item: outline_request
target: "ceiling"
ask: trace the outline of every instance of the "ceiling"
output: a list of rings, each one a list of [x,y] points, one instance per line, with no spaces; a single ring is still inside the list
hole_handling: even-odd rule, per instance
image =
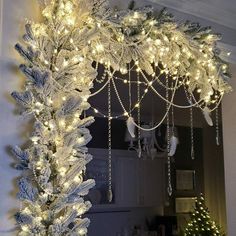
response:
[[[172,9],[199,17],[216,23],[232,29],[236,30],[236,5],[235,0],[148,0],[151,2],[165,6]]]
[[[215,32],[221,33],[223,37],[222,39],[225,43],[236,46],[236,4],[235,0],[135,0],[137,7],[148,5],[152,5],[156,9],[162,9],[163,7],[167,7],[168,11],[174,14],[177,20],[183,21],[188,20],[195,22],[198,22],[204,26],[211,26]],[[112,7],[116,6],[120,9],[126,9],[130,1],[131,0],[109,0]]]

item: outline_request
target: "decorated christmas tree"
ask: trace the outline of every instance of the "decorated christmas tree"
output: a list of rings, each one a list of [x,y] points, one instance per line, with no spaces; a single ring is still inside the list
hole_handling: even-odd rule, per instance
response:
[[[220,231],[215,222],[211,220],[208,208],[206,207],[205,202],[203,195],[202,195],[196,200],[196,204],[195,208],[190,217],[191,218],[185,230],[185,236],[219,236],[223,235]]]

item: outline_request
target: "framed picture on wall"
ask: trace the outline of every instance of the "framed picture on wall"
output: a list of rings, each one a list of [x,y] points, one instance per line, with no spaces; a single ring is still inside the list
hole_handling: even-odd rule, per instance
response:
[[[190,190],[194,190],[195,186],[195,171],[193,170],[176,170],[176,190],[185,191]]]
[[[195,197],[179,197],[175,199],[175,207],[176,213],[189,213],[193,211],[195,206],[195,203],[197,198]]]

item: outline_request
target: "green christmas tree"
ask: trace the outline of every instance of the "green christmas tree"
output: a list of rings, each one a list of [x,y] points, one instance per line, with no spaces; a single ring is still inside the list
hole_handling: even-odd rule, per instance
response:
[[[190,217],[190,221],[187,226],[185,230],[185,236],[221,236],[223,235],[220,231],[215,222],[211,220],[208,208],[206,207],[205,202],[203,195],[201,195],[196,201],[196,203],[195,208]]]

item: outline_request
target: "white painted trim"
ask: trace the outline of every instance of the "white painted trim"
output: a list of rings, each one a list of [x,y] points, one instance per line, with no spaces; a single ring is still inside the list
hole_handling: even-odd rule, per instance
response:
[[[147,0],[150,2],[179,11],[184,13],[189,14],[217,23],[217,24],[225,26],[232,29],[236,29],[236,22],[235,18],[236,10],[235,6],[232,2],[232,6],[230,9],[230,3],[226,4],[227,2],[222,1],[222,3],[220,4],[214,0],[200,1],[192,0],[194,1],[186,0]]]

